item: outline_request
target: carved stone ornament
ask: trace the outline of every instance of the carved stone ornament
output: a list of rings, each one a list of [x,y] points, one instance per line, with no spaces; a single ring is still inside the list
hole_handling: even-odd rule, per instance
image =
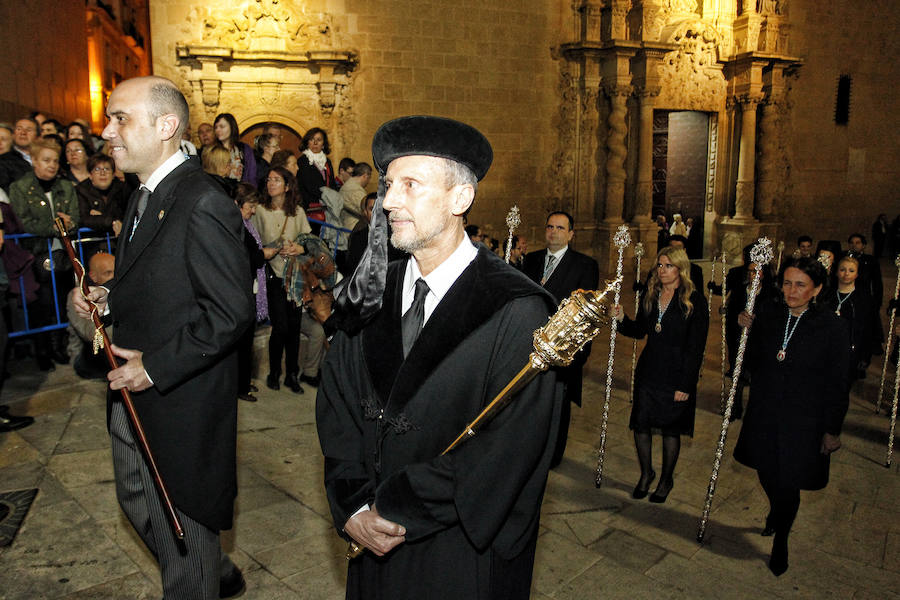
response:
[[[682,109],[715,112],[720,110],[726,94],[727,84],[718,61],[717,48],[723,38],[714,27],[700,20],[694,18],[666,27],[663,33],[667,34],[665,41],[678,44],[679,48],[675,51],[668,54],[660,67],[661,93],[658,106],[670,106]]]

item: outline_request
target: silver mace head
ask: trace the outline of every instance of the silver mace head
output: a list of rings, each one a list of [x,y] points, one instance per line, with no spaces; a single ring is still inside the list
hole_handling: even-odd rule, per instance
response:
[[[621,225],[617,230],[613,237],[613,241],[616,247],[621,250],[628,246],[631,242],[631,236],[628,227],[625,225]]]
[[[897,268],[900,269],[900,254],[898,254],[895,259],[895,261],[894,263]]]
[[[623,278],[619,277],[615,280],[607,280],[605,290],[577,290],[561,302],[559,308],[546,325],[534,333],[534,351],[530,358],[532,366],[543,371],[550,366],[566,366],[571,363],[576,353],[599,333],[601,328],[610,324],[612,316],[612,307],[607,295],[615,290]]]
[[[510,210],[506,217],[506,225],[510,231],[514,231],[519,226],[521,222],[519,209],[517,205],[514,205]]]
[[[820,254],[817,258],[818,262],[819,262],[825,267],[826,271],[830,270],[832,263],[832,257],[828,255],[824,254]]]
[[[757,269],[761,269],[765,265],[771,262],[774,257],[771,241],[767,237],[759,238],[750,253],[751,264],[752,263],[757,265]]]
[[[645,253],[644,247],[642,243],[643,242],[639,242],[635,245],[634,252],[635,257],[639,259],[643,257]]]

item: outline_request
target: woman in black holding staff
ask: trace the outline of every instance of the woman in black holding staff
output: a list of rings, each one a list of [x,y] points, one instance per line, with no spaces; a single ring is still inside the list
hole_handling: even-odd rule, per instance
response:
[[[817,305],[815,300],[829,277],[823,265],[813,258],[799,258],[787,261],[780,276],[784,302],[759,304],[756,316],[743,312],[739,318],[741,326],[751,327],[745,360],[753,375],[750,397],[734,455],[739,462],[757,470],[760,482],[770,502],[770,509],[762,535],[775,535],[768,566],[775,575],[780,575],[788,569],[788,536],[800,503],[800,490],[824,489],[828,481],[829,455],[841,446],[839,435],[848,404],[849,336],[845,325],[832,309]]]
[[[641,470],[641,477],[632,494],[637,500],[646,497],[655,475],[651,464],[652,431],[660,430],[663,438],[663,461],[661,478],[649,501],[663,503],[674,485],[673,474],[680,450],[680,435],[693,435],[697,385],[708,329],[708,313],[706,301],[701,291],[696,289],[690,279],[690,264],[686,252],[679,248],[667,247],[659,252],[656,265],[640,304],[639,313],[634,321],[626,317],[620,306],[616,306],[616,318],[621,321],[617,329],[626,336],[639,339],[648,336],[648,341],[637,363],[633,406],[630,420]]]

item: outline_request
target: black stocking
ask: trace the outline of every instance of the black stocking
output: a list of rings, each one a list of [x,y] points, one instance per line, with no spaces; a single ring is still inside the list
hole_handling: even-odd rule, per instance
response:
[[[769,567],[775,575],[780,575],[788,569],[788,537],[799,507],[800,499],[799,489],[795,487],[787,487],[779,485],[776,477],[760,472],[758,476],[770,503],[770,511],[766,520],[767,526],[775,529],[775,537],[770,558]]]
[[[674,471],[680,451],[680,435],[663,435],[663,459],[662,472],[660,480],[660,486],[666,485],[671,489]]]
[[[641,432],[634,430],[634,440],[641,471],[639,486],[643,488],[648,487],[652,479],[653,472],[652,465],[652,438],[650,432]]]

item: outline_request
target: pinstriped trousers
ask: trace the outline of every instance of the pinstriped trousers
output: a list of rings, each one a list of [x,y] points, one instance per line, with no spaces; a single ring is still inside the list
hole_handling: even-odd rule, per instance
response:
[[[227,554],[221,551],[219,533],[195,521],[176,508],[184,528],[184,540],[178,540],[175,536],[149,470],[140,449],[136,444],[123,402],[114,401],[111,408],[110,433],[117,498],[121,507],[137,532],[160,566],[164,600],[218,600],[220,577],[229,574],[234,566]]]

